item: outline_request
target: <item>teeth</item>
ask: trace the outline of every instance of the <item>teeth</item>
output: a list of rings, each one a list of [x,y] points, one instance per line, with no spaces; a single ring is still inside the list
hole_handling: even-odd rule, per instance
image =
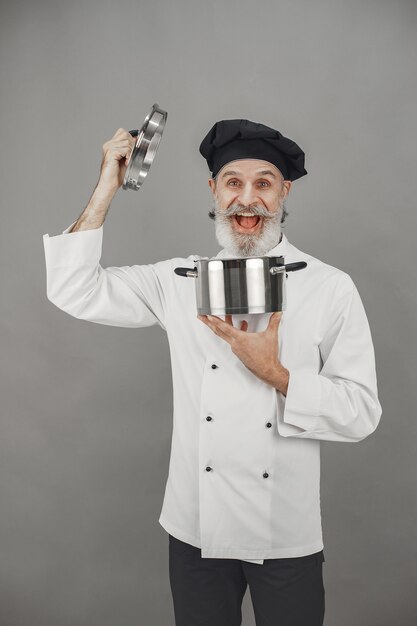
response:
[[[247,216],[250,217],[255,216],[255,215],[249,212],[241,212],[235,215],[243,216]]]

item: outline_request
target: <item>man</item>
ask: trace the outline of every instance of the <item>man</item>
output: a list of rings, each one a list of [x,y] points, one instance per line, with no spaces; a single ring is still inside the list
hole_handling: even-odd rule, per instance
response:
[[[122,128],[104,145],[100,179],[89,203],[77,222],[55,237],[44,234],[48,300],[78,319],[109,325],[136,328],[159,324],[167,333],[171,355],[174,397],[173,430],[169,473],[159,522],[169,534],[169,573],[177,626],[238,626],[241,622],[241,602],[249,584],[257,626],[318,626],[323,624],[325,606],[322,567],[324,559],[320,506],[320,440],[357,443],[375,431],[382,412],[378,398],[373,345],[365,310],[351,276],[294,247],[280,229],[286,215],[285,203],[293,181],[306,174],[303,152],[297,144],[272,128],[246,120],[225,120],[215,123],[199,146],[212,174],[209,183],[213,195],[215,234],[222,248],[216,257],[251,256],[284,256],[285,263],[307,260],[307,268],[288,275],[286,286],[287,304],[284,313],[197,317],[194,281],[175,275],[176,266],[194,267],[196,254],[145,265],[103,268],[100,264],[104,221],[112,199],[121,184],[135,140]]]

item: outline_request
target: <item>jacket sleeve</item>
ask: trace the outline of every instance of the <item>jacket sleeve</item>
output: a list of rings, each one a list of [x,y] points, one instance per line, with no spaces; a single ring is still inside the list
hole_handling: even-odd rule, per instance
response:
[[[102,252],[103,227],[70,233],[71,224],[62,234],[51,237],[47,234],[43,235],[47,280],[47,299],[70,315],[79,319],[102,324],[129,328],[149,326],[159,324],[165,331],[166,297],[161,281],[168,260],[154,264],[104,268],[99,264]]]
[[[286,397],[277,391],[283,406],[278,427],[281,435],[342,442],[358,442],[374,432],[379,422],[382,412],[378,397],[374,349],[369,325],[362,301],[355,285],[348,274],[342,274],[342,286],[333,300],[319,344],[319,348],[322,366],[318,373],[300,369],[290,370],[289,384]]]

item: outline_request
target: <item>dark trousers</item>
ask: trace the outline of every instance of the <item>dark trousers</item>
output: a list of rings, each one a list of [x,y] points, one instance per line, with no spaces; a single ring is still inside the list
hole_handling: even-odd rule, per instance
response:
[[[322,626],[325,612],[325,596],[322,573],[322,565],[325,560],[323,551],[301,557],[265,559],[263,564],[251,563],[236,559],[202,558],[200,549],[169,535],[169,572],[176,626],[240,626],[242,621],[241,605],[248,584],[255,616],[256,626]]]

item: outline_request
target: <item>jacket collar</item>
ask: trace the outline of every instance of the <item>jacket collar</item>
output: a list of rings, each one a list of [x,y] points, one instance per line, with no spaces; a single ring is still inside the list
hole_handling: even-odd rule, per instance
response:
[[[282,236],[280,242],[274,247],[264,254],[263,256],[286,256],[289,244],[286,234],[282,232]],[[224,247],[216,256],[215,258],[233,258],[236,256],[230,252]]]

